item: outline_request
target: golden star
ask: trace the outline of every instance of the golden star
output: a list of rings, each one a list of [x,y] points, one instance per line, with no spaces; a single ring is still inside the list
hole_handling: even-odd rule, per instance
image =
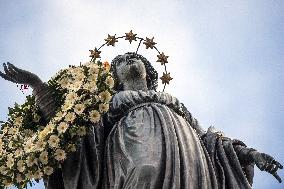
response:
[[[101,51],[100,51],[96,48],[93,50],[89,50],[91,54],[89,57],[96,58],[100,58],[100,55]]]
[[[142,43],[146,45],[146,49],[151,48],[152,50],[155,44],[158,44],[153,41],[154,39],[154,37],[151,39],[147,37],[146,36],[146,41]]]
[[[105,39],[103,39],[107,42],[107,46],[111,45],[114,46],[115,46],[115,43],[119,41],[117,39],[114,34],[114,36],[112,36],[108,34],[108,37]]]
[[[163,65],[165,65],[163,64],[168,63],[168,60],[167,60],[169,56],[167,56],[162,52],[161,54],[157,55],[158,59],[156,62],[160,62],[162,66]]]
[[[130,43],[130,45],[133,40],[136,41],[136,35],[138,34],[134,34],[132,31],[132,30],[128,33],[124,33],[126,34],[125,39],[126,41],[127,39]]]
[[[170,73],[167,73],[163,72],[163,76],[159,78],[162,80],[162,84],[169,84],[169,80],[170,81],[173,79],[170,75]]]

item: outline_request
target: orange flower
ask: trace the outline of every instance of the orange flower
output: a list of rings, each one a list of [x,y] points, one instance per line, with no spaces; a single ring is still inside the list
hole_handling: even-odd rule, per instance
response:
[[[110,69],[110,63],[108,61],[104,61],[106,62],[103,62],[103,67],[104,65],[105,70],[109,71]]]

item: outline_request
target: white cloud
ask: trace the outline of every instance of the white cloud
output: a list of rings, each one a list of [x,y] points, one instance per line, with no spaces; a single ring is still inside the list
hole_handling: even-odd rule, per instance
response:
[[[88,50],[103,43],[107,34],[113,34],[122,35],[131,29],[143,37],[155,37],[159,50],[169,54],[169,61],[168,68],[175,80],[165,90],[178,97],[200,121],[205,128],[212,124],[224,131],[229,136],[242,139],[252,146],[270,153],[278,154],[279,149],[283,151],[283,146],[276,151],[269,147],[280,142],[269,140],[274,137],[276,141],[282,141],[283,135],[273,133],[276,129],[281,130],[281,126],[277,125],[276,121],[284,121],[279,112],[283,111],[283,87],[279,87],[283,70],[280,51],[282,46],[277,27],[284,28],[278,21],[281,8],[277,3],[236,2],[225,1],[220,3],[176,0],[168,1],[129,1],[86,1],[50,0],[40,4],[34,2],[34,6],[24,4],[7,7],[4,12],[9,16],[3,17],[12,20],[0,29],[0,48],[3,59],[11,59],[15,64],[39,74],[44,80],[48,80],[56,71],[70,64],[78,64],[88,60]],[[1,107],[8,107],[13,101],[22,100],[21,94],[15,86],[4,81],[0,80],[1,88]],[[129,46],[125,41],[118,43],[116,48],[110,47],[103,48],[102,58],[109,61],[118,54],[136,50],[136,45]],[[141,47],[140,53],[154,63],[156,59],[155,51],[145,50]],[[267,174],[258,173],[256,184],[260,182]],[[158,63],[154,66],[162,73],[162,68]],[[263,188],[269,184],[276,182],[271,178]],[[277,113],[273,114],[266,113],[272,109]],[[269,122],[273,122],[275,128],[271,129]],[[284,154],[280,153],[279,157],[284,161]],[[0,114],[5,114],[7,110],[2,110]],[[14,12],[8,14],[7,10]],[[258,184],[257,189],[262,187]]]

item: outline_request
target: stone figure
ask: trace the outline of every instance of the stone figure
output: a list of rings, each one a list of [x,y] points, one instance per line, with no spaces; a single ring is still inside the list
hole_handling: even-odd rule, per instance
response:
[[[248,147],[241,141],[228,138],[211,127],[205,132],[184,105],[177,99],[169,94],[156,91],[158,75],[151,63],[142,56],[135,53],[127,53],[118,56],[112,61],[111,70],[115,80],[115,93],[112,99],[110,109],[98,125],[94,126],[93,132],[82,138],[79,149],[68,157],[62,166],[62,170],[58,170],[46,180],[46,188],[51,189],[93,189],[98,188],[111,189],[134,189],[139,188],[162,189],[198,189],[225,189],[229,188],[236,189],[251,188],[253,182],[254,166],[271,174],[281,183],[281,179],[276,172],[284,167],[272,157]],[[52,93],[46,84],[41,81],[36,75],[16,67],[9,63],[4,65],[4,73],[0,72],[0,76],[7,80],[17,83],[30,85],[36,98],[36,102],[41,109],[46,120],[50,119],[54,114],[56,106],[53,100]]]

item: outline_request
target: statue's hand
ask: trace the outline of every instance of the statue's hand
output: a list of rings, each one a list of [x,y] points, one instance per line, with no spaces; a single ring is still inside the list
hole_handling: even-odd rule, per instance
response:
[[[16,83],[29,85],[30,86],[34,89],[41,85],[43,83],[39,77],[37,75],[25,70],[18,68],[12,64],[8,62],[7,64],[3,63],[4,71],[6,73],[4,73],[0,71],[0,76],[6,80]]]
[[[277,170],[279,169],[283,169],[283,166],[272,157],[270,155],[263,153],[262,153],[255,151],[256,152],[252,152],[252,158],[256,165],[261,171],[265,171],[271,174],[281,183],[282,181],[278,174],[277,175]]]

